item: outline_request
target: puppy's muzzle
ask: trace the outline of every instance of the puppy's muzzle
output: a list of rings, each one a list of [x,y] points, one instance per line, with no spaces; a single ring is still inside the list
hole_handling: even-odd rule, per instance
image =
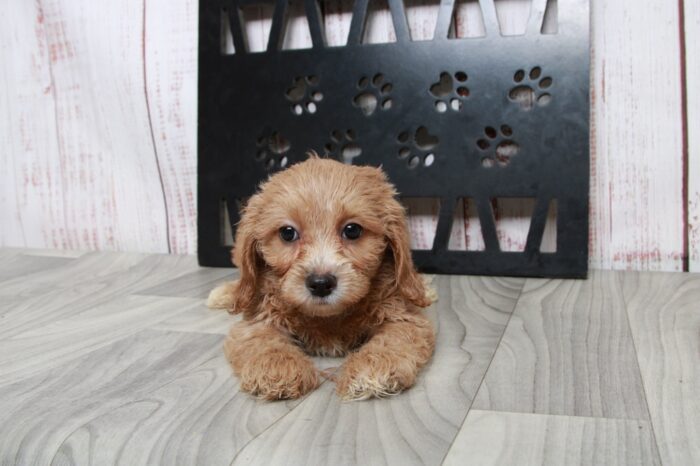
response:
[[[321,275],[311,274],[307,276],[305,282],[306,286],[313,296],[320,297],[325,297],[331,294],[337,286],[337,278],[331,274],[325,274]]]

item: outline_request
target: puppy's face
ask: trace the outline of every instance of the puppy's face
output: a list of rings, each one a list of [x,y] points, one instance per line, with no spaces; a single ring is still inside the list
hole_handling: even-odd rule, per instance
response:
[[[343,312],[368,294],[371,281],[377,272],[384,258],[388,243],[386,227],[386,207],[395,205],[394,190],[379,169],[344,165],[331,160],[311,159],[271,178],[251,201],[244,215],[253,214],[255,223],[253,233],[257,240],[257,252],[265,266],[278,280],[277,298],[309,315],[328,316]]]

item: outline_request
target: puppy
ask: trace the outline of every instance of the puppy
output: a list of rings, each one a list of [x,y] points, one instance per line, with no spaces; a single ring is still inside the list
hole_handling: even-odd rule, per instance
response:
[[[319,376],[309,355],[349,356],[335,378],[337,392],[343,399],[363,399],[397,393],[413,385],[420,368],[426,364],[433,353],[435,338],[432,325],[420,310],[430,304],[423,281],[414,268],[409,247],[409,236],[403,207],[395,198],[397,192],[380,169],[348,165],[313,156],[309,159],[271,177],[247,203],[237,230],[232,258],[241,273],[238,281],[222,285],[211,292],[207,305],[216,308],[228,308],[230,313],[242,313],[243,319],[232,327],[225,343],[225,353],[244,390],[264,399],[298,398],[319,386]]]

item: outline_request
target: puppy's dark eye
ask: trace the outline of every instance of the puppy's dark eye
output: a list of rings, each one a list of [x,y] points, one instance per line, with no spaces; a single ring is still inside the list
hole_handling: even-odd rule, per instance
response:
[[[343,238],[351,240],[356,240],[361,236],[363,229],[359,224],[351,223],[346,225],[343,229],[342,234]]]
[[[299,239],[299,235],[296,229],[290,226],[285,226],[280,228],[279,233],[281,239],[286,242],[293,242]]]

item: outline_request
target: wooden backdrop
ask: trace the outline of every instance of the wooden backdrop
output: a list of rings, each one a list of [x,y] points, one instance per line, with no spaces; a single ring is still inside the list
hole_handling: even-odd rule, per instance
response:
[[[0,64],[0,246],[163,252],[192,255],[196,250],[196,150],[197,0],[118,0],[107,2],[84,0],[0,0]],[[696,0],[613,1],[591,0],[592,47],[590,263],[592,267],[658,270],[700,270],[700,36],[700,2]],[[521,248],[527,230],[526,203],[497,205],[499,236],[505,249]],[[350,1],[322,2],[329,45],[343,44],[350,22]],[[436,10],[435,1],[406,1],[412,36],[417,39],[431,38]],[[431,240],[436,205],[423,201],[410,206],[414,246],[426,248]],[[519,33],[529,14],[530,0],[496,0],[496,4],[503,34]],[[478,249],[481,243],[467,202],[451,238],[454,248]],[[253,49],[263,49],[271,11],[256,7],[246,12],[248,38]],[[473,0],[460,2],[455,17],[455,33],[460,37],[479,36],[481,26]],[[379,7],[369,19],[367,39],[371,42],[393,41],[389,12]],[[297,49],[311,43],[302,20],[294,18],[284,46]],[[553,244],[553,235],[548,235],[546,248]],[[550,0],[550,7],[556,12],[556,0]]]

